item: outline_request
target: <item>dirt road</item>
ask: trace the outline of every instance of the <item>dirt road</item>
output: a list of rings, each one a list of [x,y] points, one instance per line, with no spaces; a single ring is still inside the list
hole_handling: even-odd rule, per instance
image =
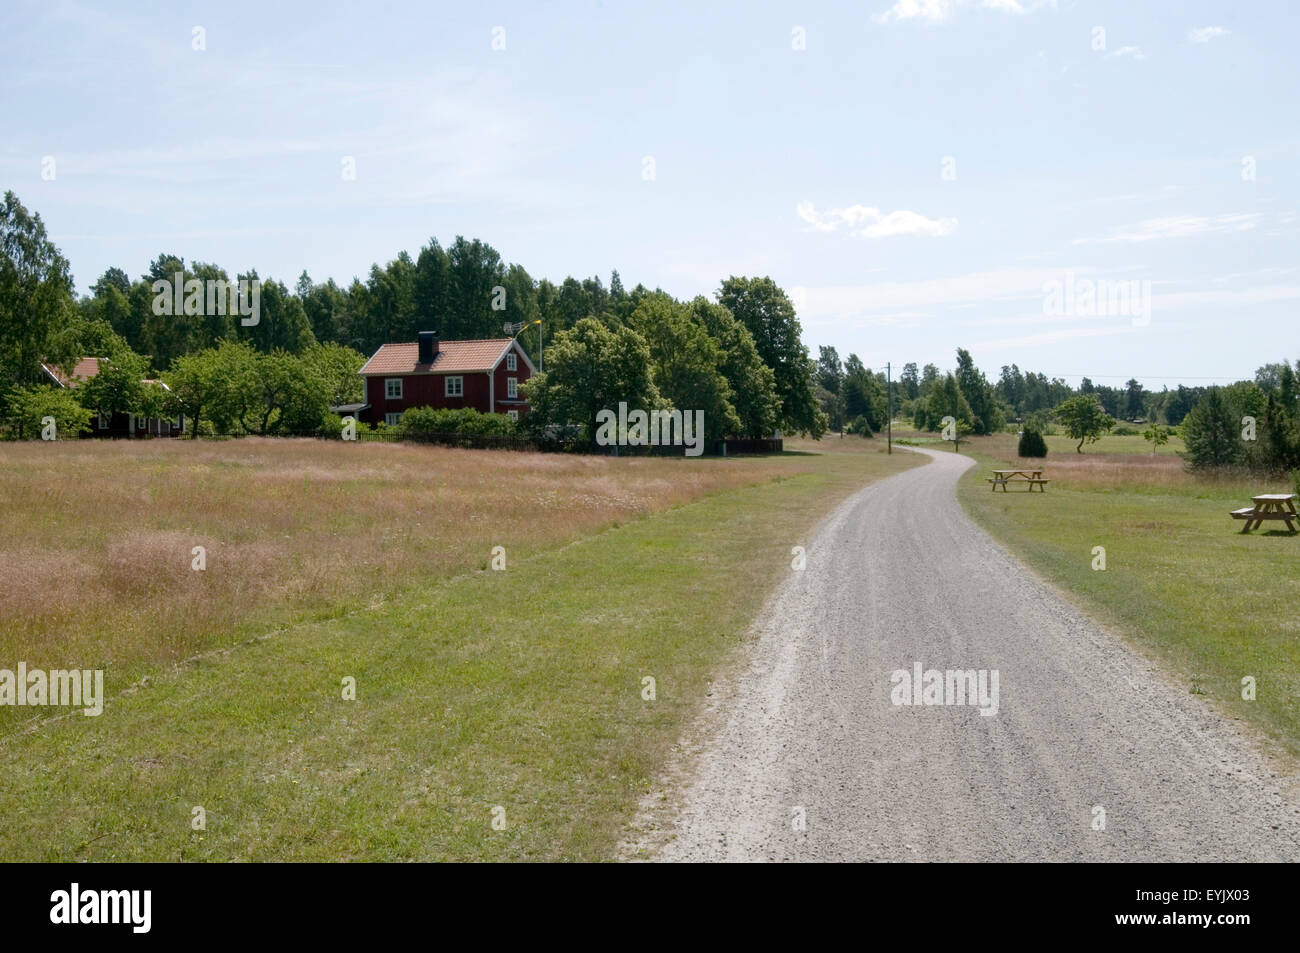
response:
[[[955,481],[973,461],[947,453],[927,452],[932,461],[860,491],[837,509],[807,544],[807,568],[791,576],[765,608],[748,660],[716,691],[717,708],[701,718],[661,797],[648,799],[633,855],[663,860],[1186,860],[1300,860],[1300,803],[1294,780],[1278,776],[1234,727],[1063,600],[966,518],[955,497]],[[916,669],[975,673],[970,680],[926,677],[913,696],[908,684]]]

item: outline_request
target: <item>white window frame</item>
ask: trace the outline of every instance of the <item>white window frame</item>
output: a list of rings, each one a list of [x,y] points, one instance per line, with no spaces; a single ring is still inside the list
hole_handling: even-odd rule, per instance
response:
[[[514,377],[509,377],[507,380],[507,399],[518,399],[518,379]]]
[[[404,391],[404,383],[403,378],[398,377],[394,378],[385,378],[385,400],[399,400],[403,399]],[[394,383],[396,392],[394,394]]]
[[[507,411],[507,416],[513,421],[517,422],[519,418],[519,411],[511,409]]]
[[[101,411],[97,411],[97,428],[100,430],[104,430],[109,429],[111,421],[110,416]]]
[[[400,425],[402,414],[402,412],[389,412],[385,414],[385,425],[391,427]]]
[[[449,375],[445,377],[444,397],[452,397],[463,398],[464,394],[463,387],[463,377],[458,375]],[[453,390],[453,380],[455,385]]]
[[[517,371],[517,354],[512,350],[506,354],[506,369],[511,372]]]

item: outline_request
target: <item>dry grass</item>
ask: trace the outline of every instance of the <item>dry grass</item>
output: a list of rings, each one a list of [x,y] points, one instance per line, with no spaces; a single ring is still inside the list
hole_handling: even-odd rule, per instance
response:
[[[964,438],[961,444],[961,452],[997,458],[1019,467],[1042,467],[1053,488],[1150,493],[1171,492],[1240,497],[1244,493],[1243,506],[1255,493],[1291,492],[1293,488],[1285,478],[1269,478],[1238,473],[1195,473],[1187,469],[1183,459],[1166,447],[1158,454],[1142,452],[1147,445],[1138,437],[1108,438],[1077,453],[1068,438],[1049,437],[1049,455],[1042,459],[1017,457],[1017,437],[1010,434],[996,434],[988,436]],[[951,442],[925,445],[951,449]],[[920,440],[929,435],[909,434],[907,438]]]
[[[123,674],[183,658],[292,619],[337,614],[390,599],[421,584],[487,566],[492,546],[504,546],[510,559],[719,491],[791,473],[790,467],[747,461],[593,457],[463,450],[435,447],[248,439],[234,442],[202,443],[183,441],[0,444],[0,666],[22,660],[39,667],[111,668]],[[193,547],[206,547],[206,571],[191,569]]]

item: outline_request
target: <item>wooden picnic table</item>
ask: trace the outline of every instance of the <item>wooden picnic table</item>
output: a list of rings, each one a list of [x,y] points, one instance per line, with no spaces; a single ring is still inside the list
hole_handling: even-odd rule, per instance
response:
[[[993,469],[994,476],[988,480],[992,485],[991,489],[995,492],[999,485],[1007,493],[1007,484],[1012,482],[1028,484],[1028,489],[1030,493],[1035,485],[1039,486],[1041,492],[1045,492],[1045,485],[1050,481],[1042,477],[1043,471],[1042,467],[1034,468],[1003,469]]]
[[[1232,518],[1246,520],[1242,533],[1247,533],[1253,528],[1259,528],[1264,520],[1285,520],[1289,532],[1297,532],[1292,520],[1300,520],[1294,501],[1295,494],[1263,494],[1252,497],[1253,506],[1232,511]]]

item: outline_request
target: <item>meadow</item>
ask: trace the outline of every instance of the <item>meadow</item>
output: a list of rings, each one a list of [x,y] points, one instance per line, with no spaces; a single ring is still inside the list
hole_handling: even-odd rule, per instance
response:
[[[960,450],[978,461],[961,479],[958,498],[973,519],[1032,568],[1057,585],[1084,610],[1123,636],[1190,692],[1205,695],[1225,716],[1245,722],[1268,737],[1271,750],[1293,756],[1300,754],[1300,618],[1295,611],[1300,594],[1300,537],[1289,534],[1281,523],[1269,523],[1245,536],[1229,511],[1249,505],[1254,494],[1293,491],[1291,480],[1238,474],[1207,476],[1188,472],[1173,443],[1154,454],[1141,436],[1107,436],[1078,455],[1068,437],[1048,437],[1049,456],[1039,461],[1019,459],[1014,435],[1001,434],[964,440]],[[1040,464],[1051,482],[1046,493],[992,491],[987,480],[991,468]],[[1243,700],[1243,677],[1255,678],[1256,699]],[[1105,549],[1105,569],[1096,568],[1095,546]]]
[[[779,455],[714,460],[570,457],[416,447],[259,441],[3,447],[0,453],[7,519],[0,534],[0,560],[23,574],[20,594],[6,593],[2,664],[109,663],[104,713],[95,717],[20,709],[3,712],[0,854],[14,860],[337,860],[606,859],[709,687],[712,673],[744,646],[748,626],[816,522],[855,488],[922,462],[909,453],[883,454],[880,441],[829,439]],[[206,571],[191,570],[191,546],[211,544]],[[507,549],[506,571],[487,569],[494,544]]]
[[[724,460],[703,460],[689,467],[663,457],[623,459],[554,454],[470,451],[413,445],[251,438],[232,441],[79,441],[0,444],[0,558],[5,584],[0,590],[0,659],[22,657],[32,665],[104,668],[124,679],[282,625],[373,607],[454,575],[487,567],[493,546],[505,547],[507,562],[688,501],[785,473],[757,461],[733,465]],[[194,547],[203,547],[204,569],[195,569]]]

